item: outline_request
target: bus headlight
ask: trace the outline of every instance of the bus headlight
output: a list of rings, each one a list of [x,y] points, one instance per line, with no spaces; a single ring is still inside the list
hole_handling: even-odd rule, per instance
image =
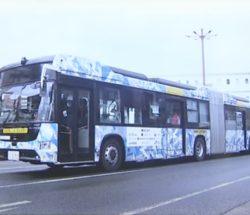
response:
[[[41,142],[40,143],[40,150],[47,150],[51,148],[51,142],[49,141],[43,141]]]

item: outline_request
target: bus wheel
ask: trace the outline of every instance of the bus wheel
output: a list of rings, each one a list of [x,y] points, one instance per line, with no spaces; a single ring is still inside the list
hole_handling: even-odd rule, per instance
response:
[[[195,153],[195,158],[197,161],[201,161],[204,160],[206,151],[205,147],[205,143],[203,139],[204,138],[200,138],[200,137],[196,139],[194,148],[195,152],[194,155]]]
[[[115,171],[119,169],[121,165],[122,161],[122,149],[117,139],[113,138],[111,139],[109,139],[103,143],[102,149],[101,152],[101,163],[105,170],[109,172]]]

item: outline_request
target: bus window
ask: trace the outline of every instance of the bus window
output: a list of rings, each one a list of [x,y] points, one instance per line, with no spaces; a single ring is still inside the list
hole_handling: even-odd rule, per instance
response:
[[[142,112],[141,107],[142,101],[141,103],[142,94],[140,91],[134,90],[126,90],[126,93],[125,91],[123,96],[124,112],[124,123],[127,124],[135,124],[139,125],[142,124]]]
[[[180,102],[168,100],[167,105],[168,124],[174,126],[180,126],[181,122],[181,104]]]
[[[120,103],[120,91],[116,89],[108,88],[101,88],[99,92],[99,104],[100,122],[105,123],[121,123]]]
[[[68,149],[70,153],[73,153],[73,129],[75,122],[74,106],[74,102],[73,91],[71,90],[63,89],[61,94],[61,98],[62,116],[62,132],[64,136],[64,138],[62,138],[62,147],[64,151],[68,151]]]
[[[159,115],[159,106],[157,102],[156,101],[156,97],[155,93],[144,93],[143,96],[143,113],[142,111],[143,124],[147,126],[157,126],[157,119]]]
[[[191,100],[187,100],[187,121],[191,123],[198,123],[198,102]]]
[[[226,108],[225,113],[225,120],[226,130],[236,130],[236,112],[233,110],[229,110],[231,109],[227,110]]]
[[[90,95],[89,91],[85,90],[79,90],[78,99],[78,142],[78,148],[83,152],[89,152],[89,109]]]
[[[159,97],[158,95],[157,102],[157,115],[156,113],[157,119],[157,125],[160,126],[166,126],[167,124],[167,105],[166,100],[164,96],[160,95]]]
[[[236,121],[237,125],[235,126],[237,126],[237,130],[243,130],[243,113],[238,111],[236,113]]]
[[[201,128],[209,127],[210,125],[209,106],[208,102],[197,101],[189,99],[187,101],[187,122],[190,123],[198,123],[198,127]]]
[[[208,103],[204,102],[199,102],[199,116],[200,120],[199,121],[200,125],[199,127],[209,126],[210,125],[209,114],[209,110]]]
[[[163,126],[163,127],[167,126],[167,103],[165,96],[161,94],[153,93],[145,93],[143,99],[144,97],[143,106],[143,121],[146,125],[151,126],[155,125],[156,126]]]

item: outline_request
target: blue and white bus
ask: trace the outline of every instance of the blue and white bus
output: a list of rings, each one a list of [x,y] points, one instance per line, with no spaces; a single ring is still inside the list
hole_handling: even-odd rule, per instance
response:
[[[249,147],[250,127],[250,103],[244,99],[203,88],[198,88],[157,78],[149,78],[144,75],[104,65],[99,62],[80,57],[69,55],[56,55],[30,60],[23,58],[20,62],[3,67],[0,71],[0,90],[1,94],[0,125],[0,160],[28,161],[33,164],[46,164],[51,167],[62,167],[66,165],[77,165],[95,163],[101,164],[106,171],[117,171],[124,162],[174,158],[193,156],[199,161],[203,160],[206,155],[248,151]]]

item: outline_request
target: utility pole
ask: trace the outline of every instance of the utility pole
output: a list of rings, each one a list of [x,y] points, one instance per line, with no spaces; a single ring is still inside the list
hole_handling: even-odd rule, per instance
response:
[[[214,36],[217,36],[217,34],[213,35],[208,35],[211,33],[211,29],[210,31],[207,32],[209,33],[203,34],[203,29],[201,29],[201,33],[200,35],[198,34],[194,31],[192,32],[197,35],[195,36],[185,36],[191,38],[195,38],[195,40],[200,39],[201,39],[202,53],[202,73],[203,81],[203,85],[206,86],[205,75],[205,64],[204,49],[204,38],[209,39]]]

